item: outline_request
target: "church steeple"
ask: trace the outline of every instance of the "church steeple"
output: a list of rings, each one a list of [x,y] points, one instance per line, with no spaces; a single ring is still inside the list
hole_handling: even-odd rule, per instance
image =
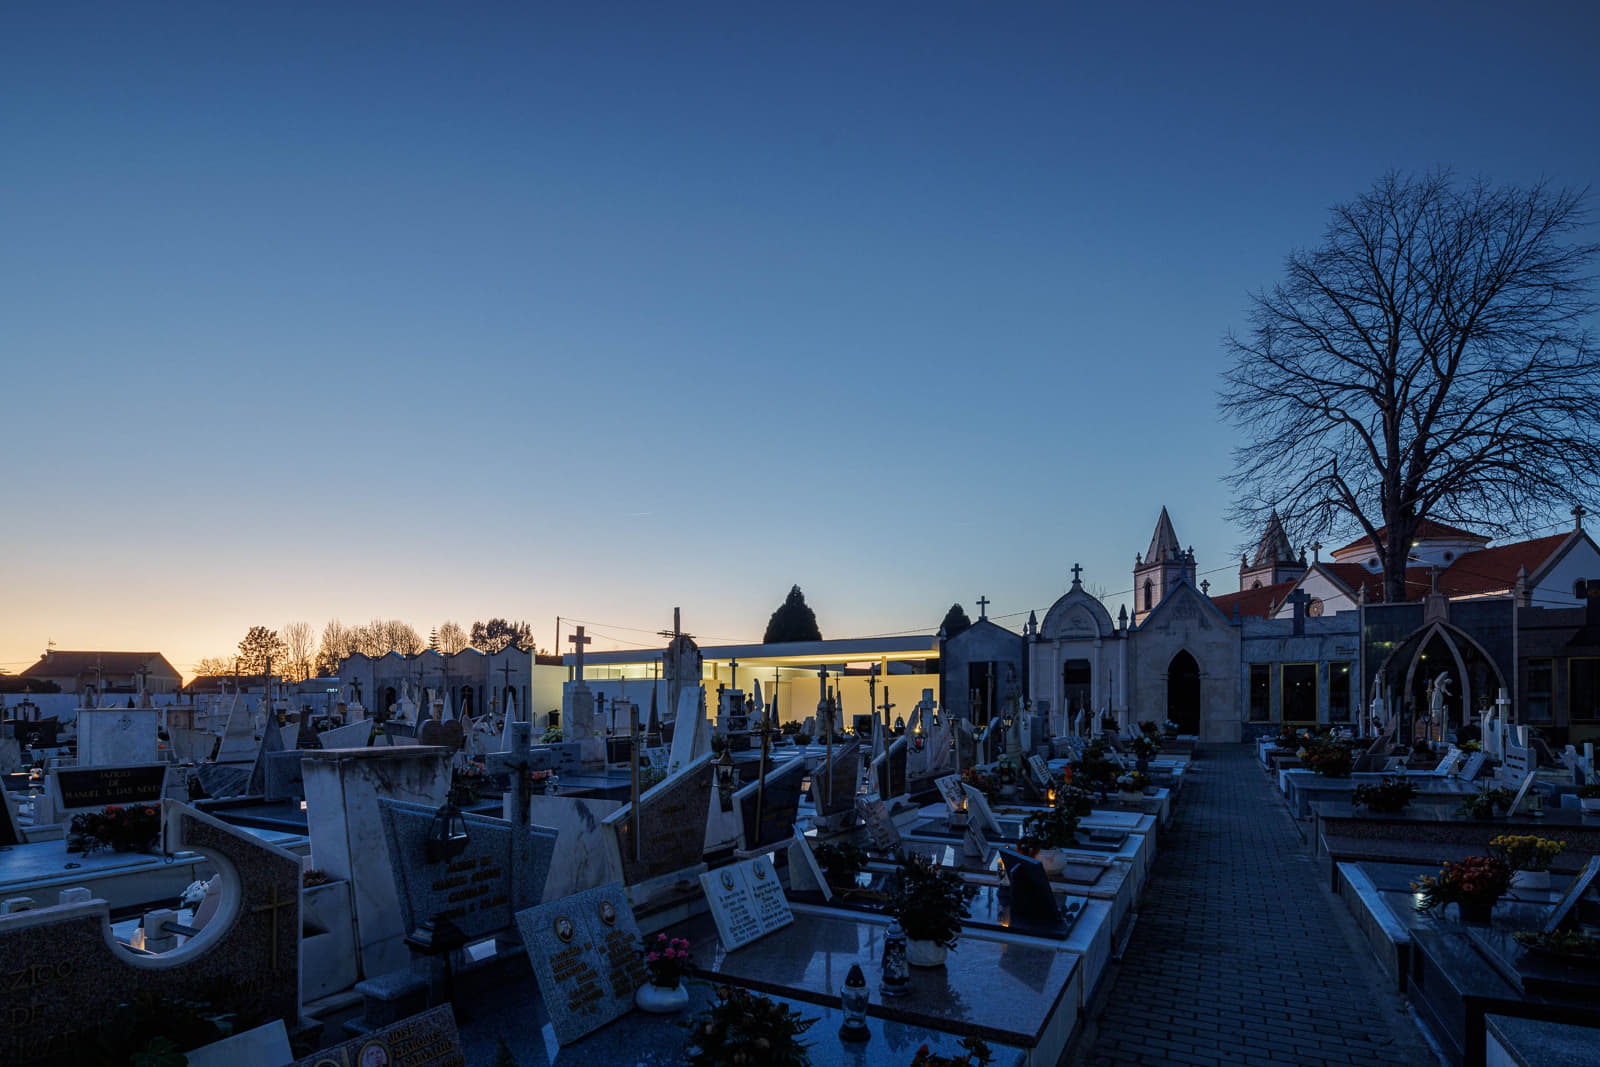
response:
[[[1146,555],[1142,557],[1136,556],[1134,571],[1134,594],[1135,606],[1133,621],[1136,627],[1182,579],[1194,584],[1196,577],[1195,561],[1192,549],[1185,551],[1181,546],[1167,510],[1163,506]]]
[[[1240,591],[1296,580],[1307,570],[1304,554],[1296,555],[1278,513],[1273,509],[1258,544],[1253,560],[1242,559],[1240,569]]]

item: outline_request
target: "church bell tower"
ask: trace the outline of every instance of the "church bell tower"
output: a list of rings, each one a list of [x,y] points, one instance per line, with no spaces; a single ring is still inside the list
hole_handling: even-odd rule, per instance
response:
[[[1194,585],[1196,578],[1196,569],[1193,551],[1181,549],[1167,510],[1163,507],[1147,552],[1136,556],[1134,568],[1134,625],[1138,626],[1182,579]]]

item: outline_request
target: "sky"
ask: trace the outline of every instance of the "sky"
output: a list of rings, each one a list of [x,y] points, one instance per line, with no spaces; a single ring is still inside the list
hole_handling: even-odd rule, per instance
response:
[[[1393,168],[1587,187],[1600,177],[1598,4],[1123,4],[11,4],[0,16],[0,392],[6,504],[0,523],[0,670],[21,671],[46,648],[160,650],[186,674],[201,656],[229,656],[249,625],[402,617],[420,629],[496,616],[527,619],[548,648],[559,617],[586,620],[597,649],[653,644],[677,605],[702,643],[758,640],[768,616],[797,582],[829,638],[933,630],[952,601],[1016,626],[1068,588],[1074,562],[1112,606],[1130,602],[1131,567],[1165,505],[1215,593],[1236,589],[1238,550],[1258,535],[1226,521],[1233,430],[1215,408],[1226,331],[1244,328],[1249,294],[1279,280],[1287,253],[1318,242],[1329,212]]]

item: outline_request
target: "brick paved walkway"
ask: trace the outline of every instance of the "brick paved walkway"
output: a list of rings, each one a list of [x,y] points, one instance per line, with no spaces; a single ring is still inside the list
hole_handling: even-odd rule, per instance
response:
[[[1429,1067],[1438,1061],[1385,980],[1344,907],[1330,890],[1250,746],[1207,746],[1193,766],[1171,828],[1163,834],[1152,877],[1139,908],[1139,917],[1090,1047],[1077,1058],[1091,1067],[1160,1064],[1400,1064]]]

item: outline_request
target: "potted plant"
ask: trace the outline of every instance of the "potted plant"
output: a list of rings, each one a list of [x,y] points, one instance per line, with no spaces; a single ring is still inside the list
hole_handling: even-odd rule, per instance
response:
[[[1362,784],[1355,788],[1352,800],[1355,807],[1365,807],[1374,813],[1391,814],[1400,812],[1416,797],[1417,791],[1414,785],[1403,777],[1386,777],[1377,785]]]
[[[957,873],[937,866],[928,856],[907,852],[900,857],[898,875],[888,906],[908,938],[907,959],[914,966],[935,967],[943,964],[948,950],[955,948],[961,931],[961,922],[970,915],[969,901],[975,890],[968,891]]]
[[[1591,782],[1578,788],[1577,793],[1581,810],[1586,814],[1600,814],[1600,783]]]
[[[690,971],[689,942],[682,938],[670,938],[664,933],[658,933],[653,940],[647,936],[641,939],[640,951],[649,979],[637,988],[635,995],[636,1005],[646,1012],[664,1014],[680,1011],[688,1005],[689,995],[683,984],[683,977]]]
[[[808,746],[812,743],[813,735],[802,730],[794,735],[795,744],[800,747]]]
[[[1086,745],[1080,759],[1073,764],[1073,779],[1080,782],[1104,795],[1114,783],[1121,771],[1118,765],[1106,757],[1103,742],[1096,740]]]
[[[962,771],[961,780],[964,785],[968,785],[982,793],[988,799],[994,799],[999,795],[1001,788],[999,780],[993,776],[975,767],[969,767]]]
[[[553,793],[557,780],[553,771],[548,769],[542,769],[523,772],[530,794],[537,795]]]
[[[1479,820],[1490,820],[1502,811],[1509,810],[1510,805],[1516,796],[1510,789],[1485,787],[1477,793],[1466,797],[1457,812]]]
[[[1018,793],[1018,778],[1016,766],[1009,757],[1003,757],[997,763],[997,773],[999,784],[999,796],[1003,799],[1014,799]]]
[[[1349,778],[1353,764],[1351,751],[1348,746],[1329,739],[1317,739],[1307,743],[1303,759],[1307,767],[1319,775],[1331,778]]]
[[[1507,863],[1516,871],[1511,883],[1520,888],[1535,890],[1548,890],[1550,886],[1549,865],[1564,848],[1566,842],[1553,840],[1534,835],[1499,835],[1489,842],[1493,854]]]
[[[816,1022],[768,998],[737,987],[721,986],[716,989],[717,1001],[693,1020],[685,1049],[686,1061],[694,1067],[802,1067],[810,1063],[809,1045],[799,1037]]]
[[[1452,902],[1457,904],[1461,920],[1468,923],[1485,924],[1489,922],[1494,904],[1509,890],[1513,869],[1504,861],[1496,857],[1474,856],[1457,863],[1446,862],[1436,876],[1423,876],[1410,887],[1422,896],[1415,906],[1419,910],[1428,911]]]
[[[1079,817],[1063,807],[1055,807],[1028,816],[1023,825],[1019,844],[1023,851],[1034,854],[1049,875],[1059,874],[1065,865],[1066,858],[1061,850],[1076,845]]]
[[[72,817],[70,831],[81,836],[85,846],[84,851],[91,852],[100,847],[109,847],[118,852],[144,852],[149,850],[159,837],[161,829],[161,815],[159,805],[140,804],[131,806],[109,805],[100,811],[83,813]]]
[[[1170,740],[1178,737],[1180,730],[1179,724],[1172,720],[1168,719],[1163,721],[1162,726],[1165,737]]]
[[[830,883],[837,885],[853,885],[858,873],[866,868],[868,858],[867,853],[857,845],[847,843],[823,843],[814,847],[814,855]]]
[[[1143,733],[1129,741],[1129,746],[1136,759],[1136,768],[1142,773],[1148,771],[1149,760],[1156,757],[1160,753],[1161,743],[1157,737],[1149,733]]]
[[[452,771],[451,800],[459,806],[475,805],[481,801],[483,791],[489,784],[489,776],[483,763],[469,761],[463,768]]]
[[[1122,775],[1116,780],[1122,800],[1131,801],[1142,799],[1146,795],[1146,791],[1152,784],[1153,779],[1147,774],[1136,770]]]

